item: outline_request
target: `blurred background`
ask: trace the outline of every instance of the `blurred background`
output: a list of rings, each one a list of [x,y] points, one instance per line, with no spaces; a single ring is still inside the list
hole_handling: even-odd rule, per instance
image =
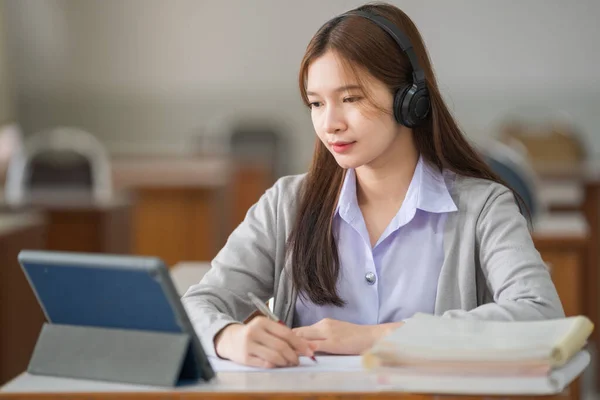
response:
[[[309,39],[326,20],[364,2],[354,0],[302,1],[250,0],[0,0],[0,199],[0,383],[24,369],[43,318],[15,259],[20,248],[152,255],[161,257],[172,270],[182,289],[196,281],[250,207],[279,176],[306,172],[315,140],[308,110],[302,105],[297,86],[298,67]],[[534,242],[548,265],[568,315],[585,314],[598,321],[597,297],[600,189],[600,57],[599,32],[600,2],[593,0],[564,1],[558,0],[425,0],[391,1],[414,20],[428,47],[443,95],[469,138],[495,170],[518,190],[531,210]],[[31,307],[26,321],[21,310]]]

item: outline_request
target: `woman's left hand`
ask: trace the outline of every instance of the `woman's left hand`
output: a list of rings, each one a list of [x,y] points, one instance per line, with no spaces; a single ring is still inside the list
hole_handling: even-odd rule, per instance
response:
[[[314,348],[316,352],[323,352],[333,354],[356,355],[360,354],[369,349],[379,337],[388,332],[389,328],[384,325],[359,325],[347,322],[331,319],[322,319],[322,320],[310,326],[295,328],[293,330],[296,334],[314,344]]]

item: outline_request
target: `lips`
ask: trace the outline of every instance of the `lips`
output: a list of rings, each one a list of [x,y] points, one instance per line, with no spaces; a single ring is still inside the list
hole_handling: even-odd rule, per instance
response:
[[[333,146],[334,145],[344,145],[354,143],[353,141],[339,141],[335,142],[329,142],[329,144]]]
[[[334,143],[330,143],[331,148],[337,153],[343,153],[349,151],[353,146],[356,142],[332,142]]]

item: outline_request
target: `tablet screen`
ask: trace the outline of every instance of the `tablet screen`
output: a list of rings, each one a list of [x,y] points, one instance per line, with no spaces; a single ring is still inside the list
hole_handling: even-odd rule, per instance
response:
[[[182,328],[177,324],[174,311],[163,293],[160,283],[146,270],[141,270],[85,266],[64,265],[56,264],[51,265],[32,262],[23,262],[23,265],[50,322],[60,324],[159,331],[164,332],[182,332]]]

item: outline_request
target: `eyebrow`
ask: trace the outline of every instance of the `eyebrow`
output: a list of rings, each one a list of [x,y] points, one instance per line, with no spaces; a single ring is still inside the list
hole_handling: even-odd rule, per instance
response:
[[[334,92],[338,93],[353,89],[361,89],[361,86],[353,84],[354,85],[348,85],[336,88],[335,90],[334,88]],[[306,95],[309,96],[316,96],[319,95],[315,92],[310,91],[306,91]]]

